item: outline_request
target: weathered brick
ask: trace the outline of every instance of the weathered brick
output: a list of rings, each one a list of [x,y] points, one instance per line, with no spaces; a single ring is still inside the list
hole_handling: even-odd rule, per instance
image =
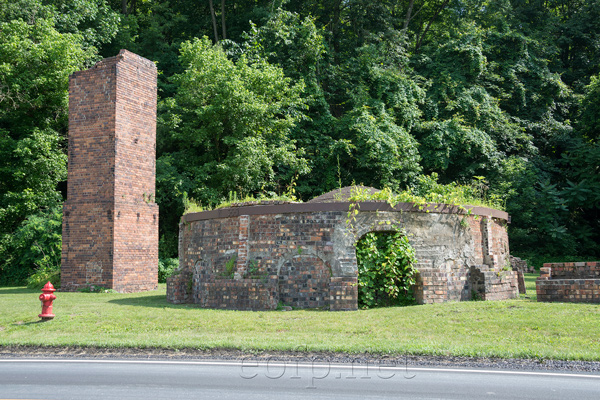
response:
[[[225,275],[226,265],[235,257],[235,267],[241,279],[247,274],[251,263],[258,268],[258,275],[275,277],[278,300],[295,307],[328,307],[332,310],[352,310],[357,308],[357,267],[355,249],[356,241],[369,231],[395,231],[394,224],[404,226],[417,255],[419,272],[414,291],[419,304],[470,299],[475,286],[488,299],[506,299],[518,296],[517,275],[503,269],[508,260],[508,241],[505,220],[471,215],[443,214],[437,215],[420,212],[378,212],[360,211],[357,217],[356,232],[352,232],[346,222],[348,205],[332,211],[270,212],[262,214],[254,211],[266,205],[248,205],[196,214],[180,224],[180,269],[193,275],[191,279],[184,273],[168,279],[167,300],[173,302],[189,301],[204,305],[234,307],[232,298],[236,296],[237,284],[225,286],[231,290],[219,289],[222,297],[228,297],[225,303],[208,295],[216,278]],[[474,284],[470,268],[475,265],[481,273]],[[240,309],[246,307],[246,300],[236,297]],[[191,293],[183,292],[182,287],[190,287]],[[393,224],[381,223],[390,220]]]
[[[600,303],[600,297],[597,295],[600,290],[600,262],[592,262],[562,263],[545,263],[543,268],[541,268],[541,275],[536,281],[536,286],[537,300],[541,302],[577,302]]]
[[[157,283],[158,261],[158,207],[155,202],[156,68],[152,62],[122,49],[118,56],[102,60],[89,70],[76,72],[70,77],[69,94],[69,154],[67,196],[63,211],[63,242],[61,266],[62,290],[73,290],[92,285],[114,289],[120,292],[131,292],[156,289]]]

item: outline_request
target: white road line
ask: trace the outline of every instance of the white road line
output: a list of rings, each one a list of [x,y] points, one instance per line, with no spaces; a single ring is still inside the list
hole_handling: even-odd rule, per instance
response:
[[[406,366],[379,366],[375,364],[363,365],[332,364],[297,362],[292,361],[286,362],[271,362],[263,360],[221,361],[184,361],[152,360],[86,360],[80,359],[76,360],[54,359],[0,359],[0,363],[87,363],[92,364],[96,363],[133,364],[187,365],[222,366],[256,368],[262,366],[267,366],[271,368],[279,367],[284,368],[293,366],[295,368],[323,368],[342,369],[365,370],[376,368],[380,370],[397,371],[424,372],[442,372],[465,373],[540,376],[578,378],[600,379],[600,375],[569,373],[545,372],[523,371],[495,370],[479,370],[455,368],[418,367]]]

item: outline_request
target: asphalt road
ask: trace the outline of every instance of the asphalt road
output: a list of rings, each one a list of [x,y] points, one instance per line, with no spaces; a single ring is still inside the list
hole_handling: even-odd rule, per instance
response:
[[[273,361],[155,361],[133,360],[92,360],[0,359],[0,399],[74,399],[91,398],[114,399],[292,399],[488,399],[600,399],[600,375],[580,373],[453,369],[445,368],[421,368],[408,365],[382,366],[334,365]]]

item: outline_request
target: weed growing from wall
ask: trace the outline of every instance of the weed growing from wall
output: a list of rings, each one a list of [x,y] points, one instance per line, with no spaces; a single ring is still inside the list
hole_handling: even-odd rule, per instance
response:
[[[398,231],[396,232],[369,232],[359,240],[356,246],[356,251],[358,266],[358,307],[365,308],[399,305],[407,305],[414,304],[414,296],[412,290],[417,274],[415,251],[410,244],[404,232]]]
[[[236,271],[236,267],[237,255],[235,255],[225,263],[225,269],[222,273],[221,275],[227,278],[231,279],[233,278]]]
[[[500,210],[504,210],[504,206],[497,196],[487,196],[487,182],[481,177],[476,177],[472,183],[467,185],[460,185],[455,183],[445,184],[441,184],[437,182],[439,176],[435,173],[430,174],[432,175],[419,177],[413,187],[401,192],[397,194],[392,192],[390,188],[384,188],[383,190],[373,193],[366,188],[364,189],[357,187],[353,189],[349,200],[355,209],[357,203],[365,201],[382,201],[386,202],[393,208],[399,203],[405,202],[412,203],[421,210],[425,209],[429,206],[441,204],[455,205],[467,212],[473,206],[481,206]]]

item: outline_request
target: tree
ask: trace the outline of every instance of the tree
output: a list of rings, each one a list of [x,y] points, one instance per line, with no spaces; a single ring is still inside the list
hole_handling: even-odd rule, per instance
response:
[[[2,31],[0,70],[0,228],[4,235],[22,228],[31,216],[48,212],[60,203],[64,180],[66,116],[66,75],[76,66],[89,66],[96,58],[113,56],[124,47],[156,62],[159,70],[159,132],[157,146],[157,198],[161,206],[161,248],[172,256],[176,248],[176,228],[186,195],[207,204],[216,204],[233,190],[241,194],[283,190],[293,182],[303,200],[352,182],[397,188],[412,186],[422,172],[439,174],[440,182],[470,182],[474,175],[486,177],[492,195],[504,200],[514,222],[510,225],[511,249],[521,252],[546,242],[543,252],[591,253],[597,242],[596,170],[593,165],[597,156],[600,55],[600,3],[596,0],[408,0],[404,1],[330,0],[249,0],[227,1],[165,0],[0,0],[0,20],[9,25]],[[196,37],[214,37],[216,48]]]
[[[12,234],[28,224],[27,220],[35,215],[51,215],[62,202],[59,186],[66,178],[66,155],[65,146],[68,100],[68,75],[83,67],[92,56],[92,52],[83,48],[81,36],[71,34],[61,34],[55,29],[51,20],[37,19],[32,25],[20,20],[0,23],[0,250],[0,267],[4,272],[21,264],[12,265],[10,260],[19,260],[20,253],[16,249],[25,249],[15,241],[20,237]],[[22,275],[16,274],[20,280]]]
[[[581,112],[578,121],[578,127],[585,140],[592,142],[597,142],[600,137],[600,75],[596,75],[590,77],[590,84],[585,88],[586,90],[581,102]]]
[[[3,0],[0,4],[0,21],[22,20],[29,24],[33,24],[39,19],[53,21],[54,29],[61,33],[81,34],[80,41],[82,46],[99,48],[113,39],[117,32],[119,21],[119,16],[117,12],[111,9],[106,0],[80,0],[76,1],[62,0],[15,0],[7,1]]]
[[[576,239],[574,248],[578,254],[596,257],[600,256],[600,216],[600,145],[598,141],[590,142],[575,140],[572,146],[562,156],[561,165],[565,180],[561,193],[569,212],[569,220],[567,224],[568,232]]]
[[[235,62],[231,61],[219,45],[213,46],[206,37],[182,44],[180,61],[186,70],[172,78],[178,88],[174,98],[161,102],[159,130],[159,149],[161,156],[157,164],[159,180],[158,198],[168,202],[173,202],[163,196],[173,188],[163,187],[160,183],[176,182],[189,196],[205,205],[215,205],[227,198],[229,192],[234,191],[239,195],[255,194],[264,191],[284,191],[294,177],[308,172],[307,163],[291,138],[290,133],[295,124],[302,119],[306,106],[301,96],[305,85],[301,80],[293,85],[291,79],[285,77],[281,68],[272,65],[261,59],[255,59],[251,64],[244,56]],[[170,212],[161,205],[161,212]]]
[[[349,153],[340,160],[345,170],[357,182],[378,187],[388,187],[393,190],[397,190],[414,180],[421,170],[419,163],[420,159],[416,140],[403,128],[396,124],[380,103],[379,107],[371,108],[366,106],[346,114],[340,124],[340,128],[345,132],[345,137],[349,144]]]

